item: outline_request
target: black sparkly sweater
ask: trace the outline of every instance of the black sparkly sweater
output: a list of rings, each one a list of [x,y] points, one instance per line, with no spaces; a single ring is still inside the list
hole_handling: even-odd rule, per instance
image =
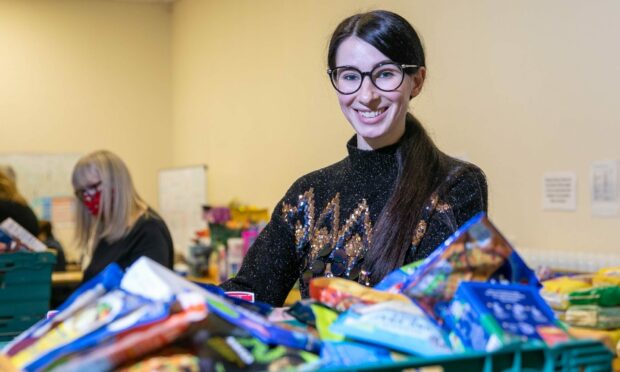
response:
[[[225,282],[220,286],[227,291],[254,291],[257,300],[281,307],[295,282],[299,280],[302,297],[308,297],[308,282],[314,276],[339,276],[364,283],[367,279],[360,264],[367,249],[374,224],[390,196],[398,174],[396,154],[399,143],[373,151],[357,149],[355,135],[347,144],[349,156],[332,165],[303,176],[294,183],[276,207],[270,221],[250,249],[236,277]],[[477,213],[487,209],[487,187],[484,174],[474,165],[462,166],[456,165],[427,203],[403,265],[426,257],[461,225]]]

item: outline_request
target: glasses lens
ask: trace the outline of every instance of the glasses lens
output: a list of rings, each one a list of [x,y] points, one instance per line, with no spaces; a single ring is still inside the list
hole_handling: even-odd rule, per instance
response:
[[[337,68],[333,70],[331,75],[332,81],[337,90],[344,94],[352,93],[359,89],[362,79],[361,73],[357,70],[347,67],[342,68]]]
[[[96,194],[96,193],[99,189],[101,182],[97,182],[97,183],[89,185],[83,188],[81,188],[75,191],[75,195],[81,200],[85,198],[90,197]]]
[[[372,71],[371,74],[372,82],[380,89],[386,91],[392,91],[397,89],[401,84],[403,80],[403,71],[399,65],[393,64],[386,64],[375,67]]]

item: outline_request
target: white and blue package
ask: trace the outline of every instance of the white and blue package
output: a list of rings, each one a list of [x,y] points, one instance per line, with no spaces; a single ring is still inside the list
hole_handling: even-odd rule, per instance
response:
[[[55,325],[71,316],[77,311],[95,300],[109,291],[113,289],[119,288],[123,273],[122,269],[116,264],[110,264],[101,272],[93,278],[81,286],[58,308],[58,312],[53,318],[47,319],[43,319],[32,326],[17,337],[12,341],[3,349],[3,353],[10,356],[15,354],[27,346],[35,342],[40,337],[46,333]]]
[[[544,301],[535,287],[516,284],[505,284],[474,282],[462,282],[457,290],[453,300],[443,313],[448,325],[459,338],[463,345],[470,350],[491,351],[514,342],[529,341],[543,341],[543,335],[553,333],[557,336],[564,333],[554,316],[553,311]]]
[[[170,306],[166,303],[156,303],[125,291],[119,288],[123,273],[118,265],[112,263],[102,272],[79,288],[59,309],[58,313],[53,318],[42,321],[30,329],[16,341],[7,346],[4,351],[8,355],[15,366],[26,371],[35,371],[46,367],[67,355],[95,346],[118,333],[139,325],[149,323],[165,317],[170,313]]]
[[[395,301],[390,301],[367,306],[359,305],[352,307],[346,312],[340,315],[336,321],[329,327],[330,331],[342,334],[348,339],[370,343],[406,353],[421,356],[429,356],[449,354],[452,352],[447,336],[439,326],[421,309],[413,303],[406,303]]]
[[[320,340],[308,333],[284,328],[267,320],[264,316],[250,311],[240,306],[235,305],[226,299],[210,293],[206,298],[209,311],[230,323],[244,330],[264,343],[270,345],[281,345],[317,353],[320,351],[321,344]]]
[[[408,277],[412,275],[415,271],[423,262],[422,260],[419,260],[406,265],[394,270],[387,275],[378,283],[374,287],[375,289],[385,291],[396,293],[400,293],[401,289]]]
[[[140,324],[147,323],[165,317],[169,314],[169,306],[162,304],[156,304],[151,301],[118,289],[114,289],[78,310],[70,317],[57,324],[35,342],[11,357],[12,363],[21,369],[28,371],[37,371],[47,366],[62,357],[87,348],[93,347],[118,333]]]
[[[389,363],[395,361],[394,353],[388,349],[382,347],[349,341],[324,341],[320,354],[320,365],[324,368],[341,368],[345,367],[358,368],[363,365],[369,366],[373,364]]]

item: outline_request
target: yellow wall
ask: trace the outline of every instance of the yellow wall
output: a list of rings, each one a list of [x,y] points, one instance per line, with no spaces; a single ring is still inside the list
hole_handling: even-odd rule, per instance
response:
[[[209,165],[209,201],[222,204],[234,198],[272,207],[296,178],[311,170],[333,163],[345,155],[344,142],[353,132],[341,114],[324,70],[326,49],[331,31],[342,18],[357,11],[381,8],[395,10],[410,20],[421,34],[427,47],[429,77],[423,94],[411,106],[443,149],[454,155],[464,155],[487,171],[490,187],[490,213],[500,228],[520,246],[559,250],[579,250],[617,251],[613,237],[619,226],[619,218],[602,219],[590,217],[589,188],[589,163],[601,159],[620,159],[620,105],[615,103],[620,79],[620,54],[618,47],[620,2],[611,0],[591,2],[572,0],[482,1],[425,0],[413,1],[247,0],[225,1],[184,0],[176,2],[172,17],[174,164],[205,162]],[[541,211],[542,174],[547,171],[574,170],[578,176],[578,208],[576,212]]]
[[[616,47],[620,26],[616,21],[620,3],[614,0],[485,1],[421,0],[368,1],[350,0],[178,0],[173,6],[144,2],[57,0],[0,0],[0,152],[85,152],[104,147],[119,153],[128,163],[140,190],[151,204],[156,204],[156,173],[159,168],[200,163],[208,164],[208,199],[213,204],[226,203],[233,198],[272,208],[296,177],[345,157],[345,142],[353,132],[341,113],[325,72],[325,56],[330,33],[341,19],[357,11],[385,8],[400,12],[417,27],[426,45],[429,72],[425,90],[412,104],[412,111],[424,122],[439,145],[450,154],[465,155],[488,173],[492,216],[500,228],[521,247],[608,252],[618,250],[613,238],[620,220],[590,217],[588,165],[598,159],[620,159],[620,105],[615,103],[620,79],[620,53]],[[579,175],[577,212],[546,212],[541,210],[541,176],[545,171],[574,170]]]
[[[106,148],[117,153],[127,162],[139,190],[148,201],[157,206],[157,169],[172,165],[171,86],[171,16],[168,7],[161,5],[99,1],[63,0],[28,0],[24,1],[0,0],[0,153],[87,153],[100,148]]]

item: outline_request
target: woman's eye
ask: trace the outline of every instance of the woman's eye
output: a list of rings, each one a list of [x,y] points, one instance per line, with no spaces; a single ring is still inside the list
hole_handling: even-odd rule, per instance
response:
[[[384,71],[379,71],[375,76],[380,79],[383,78],[383,79],[390,78],[394,77],[396,75],[394,71],[390,70],[382,70]]]
[[[359,79],[359,74],[353,73],[344,73],[341,77],[342,80],[350,81],[354,81]]]

